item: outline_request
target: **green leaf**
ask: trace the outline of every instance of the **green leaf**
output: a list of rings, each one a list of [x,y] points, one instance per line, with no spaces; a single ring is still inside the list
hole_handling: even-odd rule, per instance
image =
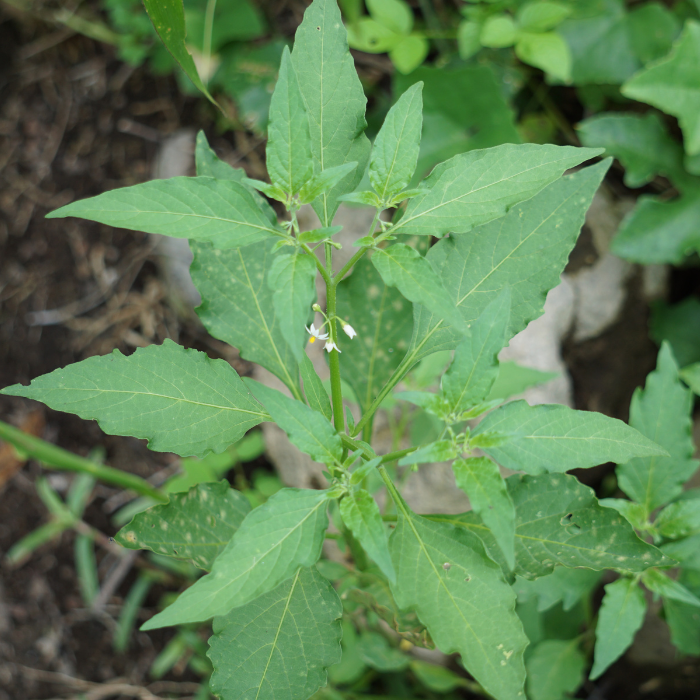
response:
[[[647,607],[645,597],[636,579],[623,577],[612,583],[605,586],[605,592],[596,627],[596,638],[594,663],[590,675],[590,679],[597,679],[615,661],[621,656],[632,643],[635,635],[643,623]]]
[[[278,80],[271,101],[270,107],[266,156],[268,173],[272,183],[278,186],[285,192],[292,195],[298,193],[304,183],[313,176],[313,163],[311,156],[309,121],[291,60],[289,49],[285,47],[281,62]]]
[[[354,190],[364,173],[371,145],[364,134],[366,124],[364,116],[366,101],[364,91],[355,71],[353,59],[347,47],[347,35],[335,0],[315,0],[305,12],[304,19],[296,34],[292,60],[309,117],[312,151],[316,172],[351,162],[358,162],[357,168],[330,191],[322,195],[313,204],[323,226],[330,226],[338,205],[338,196]]]
[[[412,72],[422,64],[430,51],[430,44],[424,36],[414,34],[403,38],[400,42],[391,48],[389,52],[389,57],[395,67],[400,73],[407,74]]]
[[[366,0],[367,8],[372,18],[389,29],[399,34],[409,34],[413,27],[414,18],[413,13],[409,5],[402,0]]]
[[[238,249],[225,251],[215,250],[210,244],[190,243],[194,256],[190,270],[193,281],[204,301],[196,310],[203,324],[213,336],[237,348],[244,359],[259,364],[281,379],[296,397],[300,398],[297,362],[281,331],[281,320],[274,311],[273,292],[267,284],[268,274],[276,258],[272,251],[276,240],[272,239]]]
[[[340,502],[340,511],[343,521],[371,558],[391,583],[396,583],[396,575],[389,552],[387,531],[383,521],[381,513],[373,497],[364,489],[349,492]]]
[[[661,511],[654,522],[655,529],[664,537],[672,539],[678,539],[700,533],[700,499],[689,499],[670,504]]]
[[[700,600],[683,585],[678,581],[671,579],[668,575],[657,569],[651,569],[644,572],[642,579],[643,583],[648,589],[664,598],[687,604],[695,607],[700,608]]]
[[[521,469],[532,474],[539,474],[546,471],[561,472],[576,468],[588,468],[608,461],[625,462],[634,457],[653,457],[664,454],[666,450],[621,421],[598,413],[574,410],[559,404],[529,406],[524,400],[508,403],[489,414],[476,428],[473,433],[474,437],[486,432],[494,431],[510,436],[509,441],[492,447],[484,447],[485,451],[502,465],[512,469]]]
[[[219,453],[238,440],[252,427],[267,419],[265,412],[249,393],[234,369],[225,360],[211,360],[202,352],[185,349],[166,338],[161,346],[153,345],[138,349],[127,358],[117,350],[107,356],[95,356],[35,379],[28,387],[16,385],[2,389],[0,393],[40,400],[53,409],[74,413],[82,418],[96,420],[106,433],[148,439],[151,450],[176,453],[182,456],[203,456],[210,451]]]
[[[523,654],[527,640],[515,611],[515,595],[505,582],[499,569],[488,557],[478,539],[465,531],[445,523],[432,522],[411,512],[401,501],[397,506],[399,515],[396,527],[390,539],[390,548],[397,575],[397,583],[392,589],[398,605],[403,609],[415,610],[428,629],[438,648],[444,653],[460,652],[465,667],[488,693],[498,700],[508,700],[524,696],[522,690],[525,677]]]
[[[215,616],[224,615],[234,608],[241,606],[276,588],[279,584],[295,574],[299,567],[310,567],[318,560],[328,522],[326,513],[327,499],[326,492],[286,488],[277,492],[263,504],[250,512],[222,553],[216,558],[211,572],[182,593],[172,605],[146,622],[141,628],[145,630],[178,624],[203,621]]]
[[[490,530],[504,555],[509,568],[513,569],[515,565],[514,541],[515,535],[515,509],[497,465],[486,457],[458,459],[452,464],[457,486],[468,495],[473,510]]]
[[[627,186],[633,188],[640,187],[651,181],[658,173],[672,178],[683,168],[682,159],[682,148],[668,134],[665,127],[657,113],[651,112],[643,115],[629,113],[606,113],[597,115],[580,123],[577,127],[582,143],[590,147],[600,146],[606,149],[607,153],[618,159],[625,168],[624,182]]]
[[[700,362],[696,362],[680,370],[679,375],[695,394],[700,396]]]
[[[696,656],[700,655],[700,611],[694,606],[667,599],[663,603],[665,618],[671,633],[671,641],[681,653]]]
[[[300,366],[303,383],[304,394],[310,407],[315,411],[323,415],[330,422],[332,419],[332,411],[328,395],[321,380],[315,370],[311,361],[304,352]]]
[[[630,410],[630,425],[666,449],[668,456],[659,456],[635,459],[617,467],[618,485],[630,498],[644,505],[647,518],[656,508],[667,503],[681,493],[683,484],[697,470],[698,462],[692,459],[693,451],[691,411],[692,393],[681,384],[678,378],[678,369],[669,346],[665,342],[660,351],[656,370],[648,375],[645,390],[637,389],[632,399]]]
[[[385,249],[376,250],[370,260],[388,286],[397,287],[404,297],[413,302],[421,304],[460,330],[466,330],[466,325],[456,307],[451,301],[447,292],[443,286],[442,281],[430,264],[417,250],[405,244],[397,243]]]
[[[342,604],[331,584],[313,567],[302,569],[274,589],[223,617],[215,618],[208,655],[214,667],[211,682],[211,690],[223,699],[253,697],[259,700],[292,700],[309,697],[326,684],[327,668],[341,660],[340,645],[341,629],[338,620],[342,613]]]
[[[405,465],[436,462],[442,462],[454,459],[457,455],[457,450],[454,444],[451,440],[438,440],[403,457],[398,461],[401,466]]]
[[[679,19],[674,12],[658,2],[649,2],[635,8],[628,14],[628,24],[632,48],[638,59],[644,64],[660,59],[668,54],[681,29]]]
[[[416,659],[410,661],[410,668],[422,685],[435,692],[442,694],[448,693],[456,688],[465,685],[462,678],[452,671],[442,666]]]
[[[176,177],[165,180],[156,180],[133,186],[110,191],[92,198],[76,201],[48,214],[46,218],[61,218],[72,216],[132,230],[209,242],[221,250],[245,246],[272,236],[280,236],[280,231],[271,224],[247,189],[241,184],[232,180],[218,180],[206,177]]]
[[[128,525],[120,530],[115,537],[118,543],[130,549],[147,549],[162,555],[191,560],[197,567],[210,571],[214,561],[231,539],[250,510],[249,502],[241,493],[230,488],[228,482],[199,484],[187,492],[171,494],[168,504],[154,506],[136,515]]]
[[[393,31],[384,25],[369,17],[362,17],[348,27],[348,41],[351,48],[370,53],[383,53],[389,51],[403,41],[403,36]]]
[[[576,691],[585,679],[586,658],[579,649],[579,639],[569,640],[548,639],[537,644],[529,653],[526,664],[528,673],[527,690],[529,700],[561,700]]]
[[[377,457],[373,459],[362,463],[352,471],[350,481],[351,485],[355,485],[359,484],[372,473],[372,472],[381,462],[382,457]]]
[[[495,15],[486,19],[481,29],[480,40],[482,46],[493,48],[503,48],[512,46],[515,41],[518,34],[518,29],[515,23],[511,17],[507,15]]]
[[[700,61],[700,23],[688,19],[681,35],[669,55],[650,65],[634,76],[622,86],[622,93],[627,97],[651,104],[667,113],[677,117],[684,136],[686,152],[690,155],[700,154],[700,84],[697,79],[697,66]]]
[[[556,2],[550,2],[546,1],[538,1],[528,2],[519,8],[516,14],[517,23],[521,29],[532,32],[545,32],[554,28],[571,14],[572,8],[567,4]]]
[[[201,80],[193,59],[186,46],[186,28],[184,6],[182,0],[143,0],[144,6],[153,25],[161,40],[195,86],[214,104],[218,106]]]
[[[694,535],[683,539],[667,543],[660,546],[661,551],[666,555],[674,559],[681,564],[684,570],[700,571],[700,535]]]
[[[498,375],[499,369],[498,354],[507,342],[505,335],[509,322],[511,299],[510,288],[506,287],[495,300],[490,303],[479,317],[470,327],[466,337],[456,348],[454,358],[449,368],[442,377],[440,394],[446,401],[452,413],[460,413],[484,401],[489,393]]]
[[[664,341],[668,342],[678,365],[682,367],[700,360],[700,299],[693,296],[688,296],[681,302],[671,305],[659,300],[652,304],[652,315],[650,325],[650,335],[657,344],[662,345]]]
[[[647,515],[643,505],[626,499],[616,498],[606,498],[599,501],[602,506],[612,508],[619,512],[636,530],[644,530],[648,528]]]
[[[253,189],[269,197],[285,204],[287,203],[287,196],[284,190],[280,186],[267,183],[259,180],[247,178],[243,178],[242,183],[250,189]]]
[[[358,204],[375,208],[381,207],[381,203],[375,193],[371,191],[360,191],[340,196],[338,201],[341,201]],[[373,236],[365,236],[353,243],[353,246],[373,245]]]
[[[407,187],[415,171],[419,153],[422,119],[422,82],[418,82],[409,88],[389,111],[373,145],[369,168],[369,175],[372,186],[382,201],[387,201]]]
[[[601,572],[587,569],[556,567],[551,574],[534,579],[527,579],[517,578],[514,588],[518,596],[518,603],[526,603],[535,598],[537,602],[537,612],[544,612],[559,604],[564,612],[572,610],[576,604],[583,599],[588,599],[600,581],[602,576]]]
[[[358,336],[349,343],[345,343],[340,358],[341,372],[354,391],[363,411],[369,407],[381,386],[389,379],[405,354],[411,336],[412,320],[409,303],[397,289],[385,285],[380,275],[368,258],[364,257],[358,262],[350,276],[339,283],[337,289],[337,314],[356,330]]]
[[[461,59],[466,60],[470,58],[477,53],[481,48],[480,36],[481,34],[481,24],[472,21],[464,20],[459,23],[457,37],[459,54]]]
[[[307,341],[305,326],[311,312],[311,307],[316,299],[316,265],[313,256],[297,249],[293,254],[275,256],[268,273],[268,285],[274,292],[272,300],[275,316],[279,321],[282,335],[292,350],[297,362],[301,363]]]
[[[298,237],[299,242],[304,243],[317,243],[331,238],[342,230],[342,226],[335,226],[331,227],[324,227],[302,232]]]
[[[305,183],[300,192],[300,201],[303,203],[313,203],[317,198],[333,189],[334,187],[357,168],[357,162],[348,163],[328,168],[313,177]]]
[[[519,365],[511,361],[507,362],[500,362],[498,375],[486,399],[490,401],[509,398],[521,393],[531,386],[542,384],[556,377],[557,373],[540,371],[532,368]]]
[[[342,459],[343,451],[342,442],[335,429],[326,417],[300,402],[290,398],[276,390],[245,377],[245,384],[254,396],[263,404],[279,427],[286,432],[292,443],[316,461],[330,465],[339,463]]]
[[[411,199],[403,217],[392,229],[392,233],[441,236],[449,232],[466,233],[478,225],[503,216],[514,205],[530,198],[562,175],[564,171],[600,154],[602,150],[533,144],[506,144],[489,149],[473,151],[456,156],[436,167],[422,185],[424,193]]]
[[[555,32],[536,33],[526,32],[519,32],[515,49],[515,53],[520,60],[542,70],[549,75],[563,82],[569,82],[571,78],[572,59],[569,47],[561,35]]]
[[[476,320],[490,302],[497,297],[506,286],[510,286],[512,297],[510,323],[506,336],[512,337],[543,312],[547,292],[560,283],[560,277],[583,224],[586,211],[601,180],[610,165],[608,160],[559,179],[530,200],[513,208],[505,217],[460,236],[452,236],[433,245],[427,255],[468,325]],[[414,311],[414,330],[410,348],[405,361],[407,367],[433,352],[455,348],[462,336],[424,308],[416,307]]]
[[[409,665],[410,661],[409,657],[397,649],[390,646],[388,641],[384,635],[378,632],[372,631],[364,631],[361,636],[358,645],[358,651],[361,658],[369,667],[382,672],[394,672],[403,670]]]
[[[584,486],[573,476],[560,474],[548,474],[540,476],[514,475],[505,481],[516,511],[516,567],[512,572],[529,580],[550,574],[556,566],[583,567],[599,571],[607,568],[637,573],[654,566],[667,566],[673,563],[656,548],[643,542],[626,520],[615,511],[599,505],[592,489]],[[459,515],[433,515],[431,519],[448,522],[471,531],[483,540],[490,555],[500,561],[498,546],[487,528],[472,512]]]

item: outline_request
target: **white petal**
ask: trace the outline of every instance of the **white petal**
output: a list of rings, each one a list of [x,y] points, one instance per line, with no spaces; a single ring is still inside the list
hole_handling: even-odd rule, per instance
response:
[[[355,337],[357,334],[353,327],[349,324],[345,324],[343,327],[344,332],[348,335],[351,339]]]
[[[329,341],[325,343],[325,348],[328,353],[335,349],[337,352],[341,353],[342,351],[336,346],[334,342],[330,341]]]

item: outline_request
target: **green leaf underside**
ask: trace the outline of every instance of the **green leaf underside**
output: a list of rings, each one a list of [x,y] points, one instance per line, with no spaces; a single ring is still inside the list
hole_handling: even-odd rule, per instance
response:
[[[294,353],[297,362],[301,362],[307,340],[305,325],[316,297],[316,265],[312,256],[298,251],[288,255],[277,255],[272,263],[268,275],[268,284],[275,291],[272,298],[275,317],[279,320],[281,333]]]
[[[339,463],[342,459],[343,450],[341,440],[336,431],[327,418],[311,408],[253,380],[245,378],[245,384],[251,392],[267,409],[275,423],[287,433],[291,442],[316,461],[330,465]]]
[[[533,648],[527,659],[528,683],[527,681],[528,697],[532,700],[561,700],[567,697],[571,697],[570,693],[574,693],[584,680],[584,672],[587,664],[586,659],[578,647],[579,643],[577,639],[567,640],[550,639],[541,642]]]
[[[656,370],[648,375],[644,390],[637,389],[633,397],[630,409],[630,425],[666,449],[669,456],[654,456],[632,460],[617,467],[617,474],[620,488],[631,498],[644,506],[647,517],[658,507],[668,502],[681,493],[683,484],[697,470],[698,462],[692,459],[693,451],[691,411],[692,393],[682,385],[678,378],[678,369],[669,345],[664,343],[660,352]]]
[[[202,304],[195,310],[207,329],[213,336],[238,348],[243,359],[259,364],[280,378],[295,395],[300,396],[298,385],[298,365],[282,334],[280,320],[274,311],[273,292],[266,281],[275,258],[272,250],[276,242],[271,239],[234,250],[220,251],[207,244],[191,242],[190,246],[194,254],[194,259],[190,269],[193,281],[203,299]]]
[[[420,186],[426,192],[411,199],[404,215],[394,228],[395,233],[440,236],[450,233],[467,233],[475,227],[502,216],[514,205],[529,199],[558,178],[568,169],[600,154],[603,150],[531,144],[514,145],[506,144],[489,149],[472,151],[458,155],[437,166]]]
[[[309,122],[295,72],[292,66],[289,49],[285,47],[283,54],[278,78],[270,105],[267,148],[266,153],[268,173],[272,183],[280,187],[286,194],[296,194],[307,180],[313,176],[313,164],[310,145]]]
[[[250,510],[249,502],[240,492],[232,490],[227,482],[198,484],[187,492],[171,494],[169,503],[152,507],[136,515],[115,537],[118,543],[130,549],[147,549],[162,555],[191,560],[198,567],[209,571],[218,555],[232,538]]]
[[[311,361],[305,353],[304,353],[300,367],[303,383],[304,393],[310,408],[322,414],[328,421],[332,421],[332,412],[329,397],[323,385],[323,383],[316,372]]]
[[[343,521],[390,582],[395,583],[396,575],[389,551],[387,531],[382,519],[381,513],[373,497],[363,488],[346,495],[340,502],[340,511]]]
[[[592,198],[611,162],[608,160],[559,179],[528,201],[514,207],[501,219],[479,227],[468,233],[441,240],[426,255],[467,324],[473,323],[506,286],[510,286],[512,295],[511,314],[507,336],[512,337],[543,312],[547,292],[558,284],[570,252],[576,241]],[[424,307],[416,306],[414,312],[414,332],[405,362],[407,369],[424,357],[436,351],[455,349],[462,335]]]
[[[215,616],[225,615],[232,609],[243,605],[276,588],[279,584],[295,574],[299,567],[313,566],[319,558],[325,531],[328,525],[326,492],[286,488],[273,495],[266,503],[250,512],[224,550],[215,560],[211,573],[198,580],[194,585],[184,591],[172,605],[142,625],[144,630],[192,622],[200,622]]]
[[[526,401],[521,400],[508,403],[489,414],[473,431],[474,436],[494,431],[510,436],[508,442],[482,448],[503,466],[537,475],[546,471],[561,472],[576,468],[589,468],[609,461],[624,462],[634,457],[646,457],[662,454],[665,450],[621,421],[598,413],[574,410],[559,404],[529,406]]]
[[[107,434],[129,436],[147,439],[152,450],[202,457],[210,451],[219,453],[238,440],[252,427],[267,419],[267,414],[249,393],[233,368],[223,360],[210,360],[203,351],[187,350],[167,339],[160,346],[154,345],[137,349],[131,356],[124,356],[117,349],[109,355],[92,357],[36,379],[27,387],[16,385],[3,389],[0,393],[25,397],[41,401],[54,409],[74,413],[84,419],[95,419]]]
[[[330,191],[314,202],[313,206],[324,226],[330,226],[338,204],[338,196],[354,189],[364,173],[370,150],[370,142],[364,134],[366,123],[364,117],[366,102],[364,91],[354,68],[354,61],[347,47],[347,35],[335,0],[316,0],[305,12],[303,21],[296,34],[292,60],[308,115],[313,159],[316,173],[330,168],[352,162],[358,162],[357,168]]]
[[[60,218],[74,216],[121,228],[209,242],[221,250],[245,246],[272,236],[278,237],[280,233],[265,216],[249,191],[241,184],[232,180],[221,180],[205,177],[175,177],[165,180],[154,180],[141,184],[110,191],[94,197],[74,202],[48,214],[46,218]]]
[[[499,367],[497,355],[506,343],[505,333],[509,323],[511,298],[510,289],[506,288],[497,298],[488,305],[476,322],[472,324],[464,340],[457,346],[452,363],[442,378],[440,393],[446,399],[453,413],[462,412],[483,401],[489,393],[498,375]]]
[[[490,530],[503,553],[509,568],[513,569],[515,565],[515,509],[497,465],[485,456],[467,459],[458,459],[452,464],[457,486],[468,495],[473,510]]]
[[[637,573],[653,566],[669,566],[673,560],[663,556],[658,549],[640,540],[626,520],[615,511],[599,505],[591,489],[579,483],[574,476],[560,474],[548,474],[539,476],[515,475],[505,481],[516,512],[515,537],[515,574],[530,579],[548,575],[556,566],[583,567],[595,570],[614,569]],[[487,528],[473,512],[460,515],[430,515],[431,520],[444,521],[469,530],[481,538],[490,554],[497,561],[502,561],[497,545]]]
[[[342,613],[342,604],[331,584],[319,574],[315,567],[303,568],[276,588],[223,617],[215,618],[208,654],[214,667],[210,683],[212,691],[225,700],[236,698],[256,698],[260,700],[295,700],[309,697],[326,683],[326,669],[341,660],[340,642],[341,630],[338,620]]]
[[[358,334],[351,343],[345,343],[340,359],[343,376],[353,389],[362,407],[366,410],[383,384],[387,381],[401,361],[408,347],[412,328],[412,316],[410,312],[410,304],[396,288],[385,285],[380,275],[366,256],[360,260],[349,277],[342,281],[337,288],[337,314],[351,324]]]
[[[423,83],[419,82],[409,88],[389,111],[373,145],[369,169],[369,175],[373,188],[382,200],[387,200],[407,187],[415,171],[418,159],[422,124],[422,91]]]
[[[596,639],[594,664],[590,675],[591,679],[596,679],[615,661],[619,658],[632,643],[636,633],[642,625],[646,611],[646,601],[643,593],[635,578],[621,578],[605,587],[605,592],[596,627]]]
[[[445,523],[432,522],[414,514],[398,504],[400,512],[396,528],[390,539],[390,548],[397,575],[397,585],[391,588],[400,608],[414,610],[428,629],[438,648],[445,653],[460,652],[466,668],[491,696],[499,700],[512,700],[524,697],[523,686],[525,678],[523,654],[527,641],[519,619],[514,611],[515,595],[505,582],[499,569],[486,555],[478,539],[469,533]]]

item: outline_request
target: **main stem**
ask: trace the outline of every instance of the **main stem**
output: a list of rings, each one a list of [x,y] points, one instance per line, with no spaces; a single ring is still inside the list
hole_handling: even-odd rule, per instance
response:
[[[335,429],[339,432],[344,432],[345,428],[342,394],[339,355],[338,351],[334,349],[329,354],[329,362],[332,405]],[[325,264],[326,274],[325,278],[327,294],[326,305],[326,312],[329,319],[329,330],[330,340],[337,344],[336,297],[337,282],[332,279],[332,246],[326,242],[325,247],[326,266]]]

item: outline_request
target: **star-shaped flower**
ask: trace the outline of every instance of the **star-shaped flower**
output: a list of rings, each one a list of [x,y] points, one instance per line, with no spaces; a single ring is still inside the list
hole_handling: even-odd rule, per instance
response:
[[[313,343],[317,340],[326,340],[330,337],[328,333],[322,333],[320,329],[316,329],[315,325],[312,323],[310,327],[306,327],[307,332],[311,335],[309,342]]]
[[[340,353],[342,352],[332,340],[328,340],[325,345],[325,349],[329,354],[332,350],[336,349],[335,350]]]

